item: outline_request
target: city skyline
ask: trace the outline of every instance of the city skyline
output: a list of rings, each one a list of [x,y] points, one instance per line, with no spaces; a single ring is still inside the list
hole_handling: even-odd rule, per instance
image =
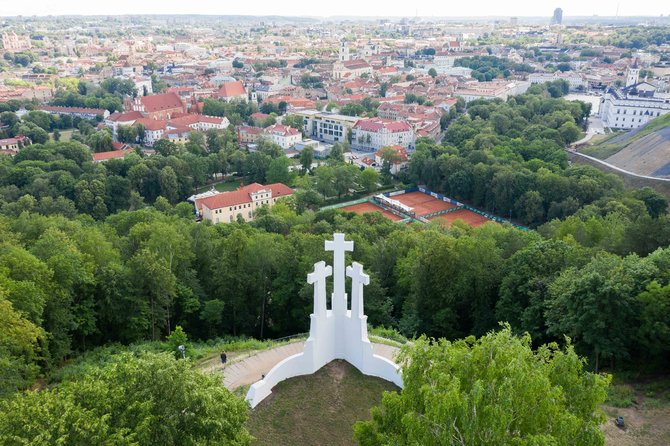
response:
[[[463,3],[435,5],[430,0],[421,0],[388,8],[387,3],[380,1],[372,1],[363,3],[352,0],[343,0],[334,4],[314,4],[305,0],[294,1],[287,3],[261,0],[251,5],[243,3],[228,4],[207,0],[191,3],[175,0],[135,2],[130,0],[120,0],[113,3],[83,3],[77,0],[62,0],[56,3],[46,0],[35,0],[25,3],[0,0],[0,9],[2,16],[91,15],[170,14],[232,15],[265,16],[269,15],[288,16],[329,17],[345,16],[352,17],[410,17],[414,16],[427,17],[503,17],[507,16],[528,17],[551,17],[555,8],[562,8],[565,17],[590,16],[648,16],[653,17],[670,15],[670,6],[662,0],[653,0],[641,4],[632,2],[613,2],[606,0],[599,0],[584,2],[577,0],[569,0],[541,3],[524,0],[505,2],[484,1],[476,5]]]

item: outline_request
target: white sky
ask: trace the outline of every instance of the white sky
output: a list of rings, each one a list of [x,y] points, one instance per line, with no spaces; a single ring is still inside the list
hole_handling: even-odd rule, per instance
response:
[[[645,0],[641,1],[625,0],[469,0],[339,0],[332,1],[316,0],[97,0],[0,0],[0,16],[27,15],[66,15],[79,14],[83,15],[116,14],[184,14],[249,15],[314,16],[387,16],[392,17],[409,16],[464,16],[551,16],[555,7],[562,7],[564,16],[615,16],[619,4],[619,16],[649,16],[670,15],[670,0]]]

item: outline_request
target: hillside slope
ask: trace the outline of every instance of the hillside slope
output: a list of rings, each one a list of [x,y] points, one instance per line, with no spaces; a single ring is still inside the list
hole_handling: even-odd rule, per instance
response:
[[[662,177],[670,177],[670,113],[654,119],[642,128],[608,139],[600,143],[585,147],[580,152],[596,157],[623,169],[642,175]]]

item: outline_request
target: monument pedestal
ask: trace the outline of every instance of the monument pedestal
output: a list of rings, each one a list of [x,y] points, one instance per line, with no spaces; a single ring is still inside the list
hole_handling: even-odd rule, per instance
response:
[[[381,378],[392,382],[402,388],[402,378],[395,363],[374,353],[367,332],[367,317],[364,313],[363,286],[369,284],[369,276],[363,272],[363,266],[355,262],[346,269],[346,275],[352,279],[352,291],[351,310],[347,309],[348,297],[345,291],[345,251],[353,251],[353,242],[344,240],[344,234],[336,233],[333,241],[326,241],[325,248],[334,252],[334,268],[326,265],[323,261],[315,264],[314,272],[310,273],[307,278],[308,283],[314,284],[314,311],[310,316],[310,334],[304,346],[303,352],[289,357],[276,364],[263,379],[253,384],[246,395],[246,399],[253,408],[271,393],[271,389],[278,383],[286,379],[297,376],[311,374],[335,359],[346,360],[364,374]],[[328,310],[326,304],[326,278],[333,275],[332,309]]]

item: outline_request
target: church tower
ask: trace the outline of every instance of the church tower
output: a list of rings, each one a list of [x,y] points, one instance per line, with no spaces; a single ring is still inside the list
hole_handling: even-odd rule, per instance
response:
[[[633,65],[633,66],[629,68],[627,74],[626,87],[637,84],[639,81],[639,71],[640,71],[638,67],[637,60],[636,60]]]
[[[349,49],[346,41],[342,40],[340,45],[339,54],[339,61],[341,62],[350,60]]]

